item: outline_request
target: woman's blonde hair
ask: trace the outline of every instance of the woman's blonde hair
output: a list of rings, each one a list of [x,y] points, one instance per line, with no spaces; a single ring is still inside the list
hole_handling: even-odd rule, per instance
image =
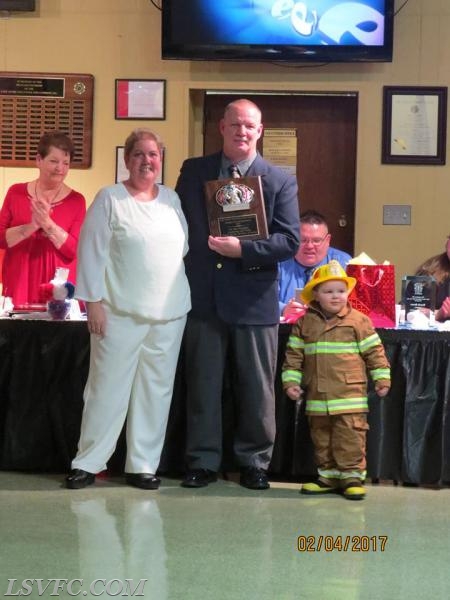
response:
[[[157,145],[160,153],[162,155],[164,146],[162,141],[160,137],[155,133],[151,130],[147,128],[137,128],[131,132],[125,141],[124,150],[124,158],[127,159],[130,155],[136,143],[142,139],[150,139],[154,141]]]

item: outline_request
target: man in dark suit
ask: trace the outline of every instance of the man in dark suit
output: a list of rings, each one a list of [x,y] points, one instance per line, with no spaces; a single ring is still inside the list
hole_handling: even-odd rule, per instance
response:
[[[299,244],[298,190],[295,177],[265,161],[255,148],[263,130],[260,108],[248,100],[240,99],[229,104],[220,123],[220,131],[223,137],[223,151],[209,156],[188,159],[183,163],[176,188],[189,226],[189,252],[185,261],[192,297],[192,309],[186,326],[184,353],[186,364],[187,404],[187,470],[182,485],[189,488],[203,487],[216,480],[222,457],[222,389],[226,365],[231,366],[237,416],[233,445],[235,457],[241,471],[240,484],[251,489],[265,489],[269,487],[267,471],[271,458],[275,434],[274,380],[277,356],[279,312],[278,303],[277,264],[295,254]],[[241,176],[261,176],[269,235],[268,239],[248,240],[232,236],[214,238],[210,235],[204,197],[204,185],[206,181],[230,177],[236,166]]]

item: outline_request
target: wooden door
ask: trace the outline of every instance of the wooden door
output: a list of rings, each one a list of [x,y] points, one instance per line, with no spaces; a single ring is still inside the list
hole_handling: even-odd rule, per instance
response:
[[[295,128],[297,132],[297,176],[299,187],[299,200],[300,210],[314,209],[322,213],[327,219],[332,237],[331,244],[353,255],[354,247],[355,191],[357,114],[357,93],[313,94],[289,93],[240,94],[220,93],[216,92],[204,94],[204,154],[220,150],[222,141],[218,125],[228,102],[243,96],[253,101],[262,109],[264,128]],[[259,141],[259,150],[264,156],[264,137]]]

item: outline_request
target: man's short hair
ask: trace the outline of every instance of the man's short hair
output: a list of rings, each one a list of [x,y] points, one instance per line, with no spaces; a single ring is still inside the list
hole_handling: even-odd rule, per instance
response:
[[[300,223],[302,224],[321,225],[325,225],[328,229],[328,225],[324,215],[323,215],[317,211],[313,210],[307,210],[300,214]]]

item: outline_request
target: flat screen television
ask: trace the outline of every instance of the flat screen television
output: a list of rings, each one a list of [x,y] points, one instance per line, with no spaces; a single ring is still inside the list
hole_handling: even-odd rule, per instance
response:
[[[35,0],[0,0],[0,11],[17,12],[31,12],[35,10]]]
[[[303,2],[295,0],[163,0],[162,7],[162,59],[203,60],[318,62],[342,62],[365,61],[392,62],[394,0],[307,0]]]

